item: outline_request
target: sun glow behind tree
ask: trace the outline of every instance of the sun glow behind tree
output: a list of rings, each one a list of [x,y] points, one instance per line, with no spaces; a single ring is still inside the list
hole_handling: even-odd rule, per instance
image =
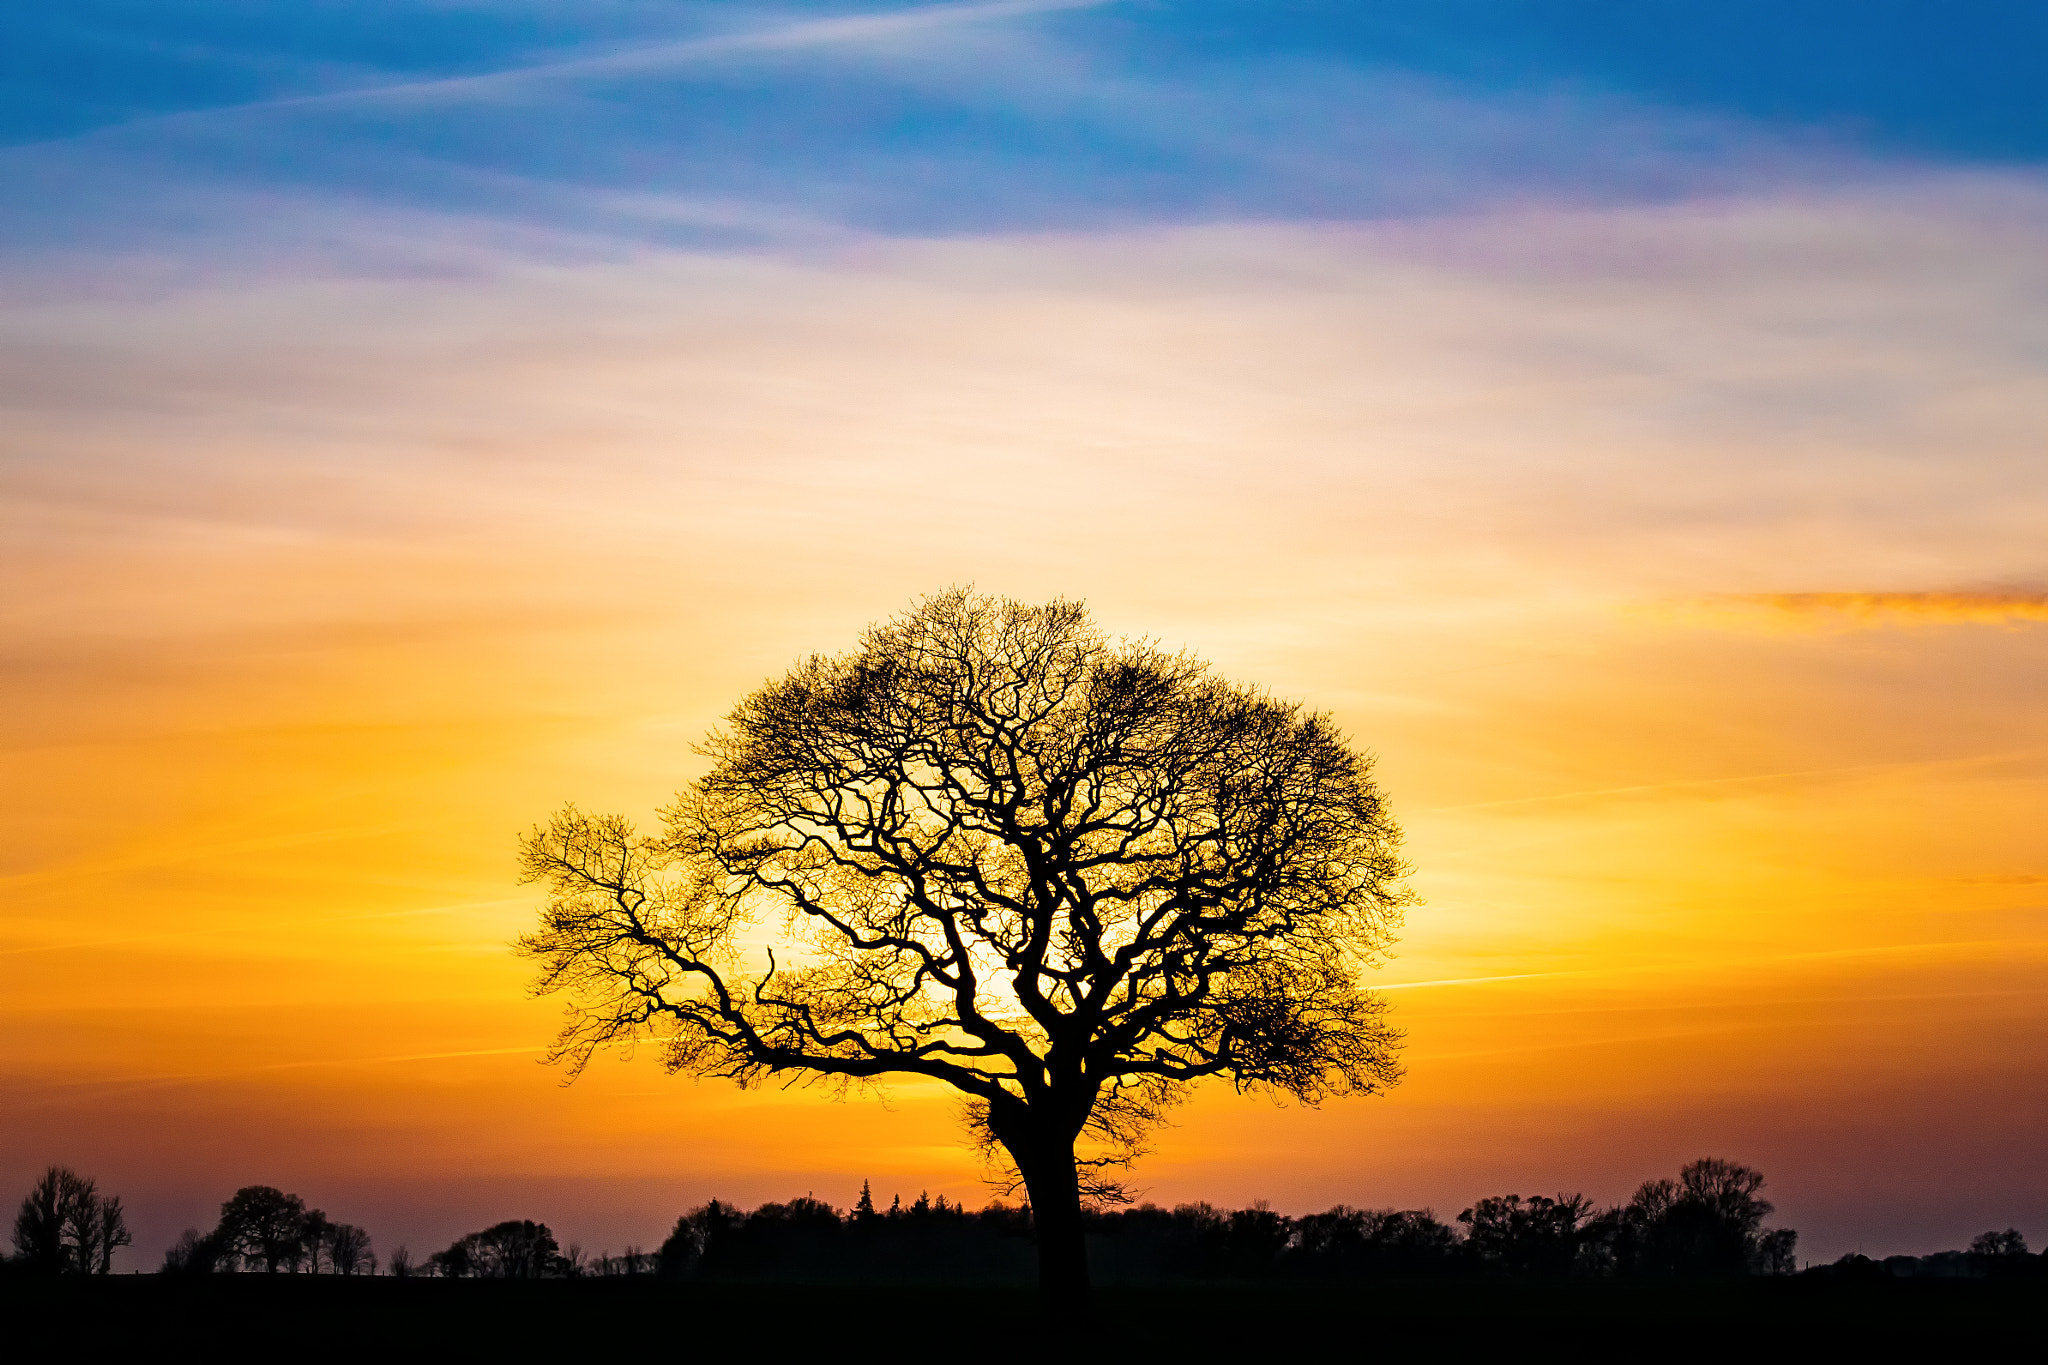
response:
[[[598,1049],[660,1038],[668,1070],[741,1082],[832,1080],[843,1090],[904,1078],[939,1082],[961,1093],[976,1142],[1030,1198],[1045,1302],[1063,1316],[1086,1308],[1089,1291],[1083,1207],[1129,1199],[1110,1171],[1131,1166],[1167,1113],[1208,1077],[1305,1101],[1381,1091],[1398,1080],[1397,1037],[1359,975],[1378,964],[1407,901],[1397,830],[1361,756],[1320,715],[1215,678],[1199,659],[1104,637],[1078,602],[1031,606],[955,588],[869,630],[852,654],[812,657],[742,701],[704,746],[714,766],[667,809],[661,837],[640,837],[625,820],[564,810],[525,841],[523,868],[550,892],[539,926],[518,947],[543,965],[538,991],[568,996],[570,1019],[555,1053],[580,1071]]]

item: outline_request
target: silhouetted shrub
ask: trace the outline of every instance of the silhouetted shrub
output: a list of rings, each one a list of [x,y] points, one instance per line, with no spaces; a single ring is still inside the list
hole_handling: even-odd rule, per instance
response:
[[[2002,1260],[2028,1256],[2029,1252],[2024,1236],[2016,1229],[2009,1228],[2001,1232],[1987,1231],[1974,1238],[1968,1250],[1972,1255],[1994,1260]]]
[[[1525,1202],[1520,1195],[1511,1194],[1481,1200],[1458,1215],[1458,1221],[1466,1226],[1465,1248],[1470,1261],[1481,1267],[1513,1273],[1568,1274],[1577,1262],[1585,1227],[1593,1217],[1592,1204],[1582,1195],[1532,1196]]]
[[[1287,1265],[1296,1272],[1322,1276],[1413,1276],[1442,1274],[1458,1266],[1463,1244],[1458,1230],[1437,1220],[1430,1210],[1362,1210],[1341,1206],[1296,1220],[1294,1241],[1287,1254]]]
[[[682,1216],[655,1257],[660,1273],[671,1278],[736,1279],[815,1279],[980,1281],[1013,1279],[1028,1275],[1030,1265],[1029,1214],[998,1202],[978,1211],[923,1194],[907,1208],[898,1199],[886,1213],[877,1212],[865,1190],[863,1203],[847,1214],[811,1197],[762,1206],[750,1214],[716,1199]]]
[[[429,1257],[424,1266],[428,1273],[448,1278],[534,1279],[565,1276],[571,1272],[571,1261],[563,1255],[548,1226],[529,1220],[509,1220],[457,1240],[450,1247]]]
[[[2002,1278],[2043,1273],[2044,1258],[2031,1256],[2025,1239],[2018,1229],[2009,1228],[2001,1232],[1987,1231],[1973,1239],[1967,1254],[1973,1268],[1981,1275]]]
[[[162,1273],[173,1274],[204,1275],[232,1267],[223,1264],[230,1256],[215,1234],[202,1235],[197,1229],[188,1227],[167,1251],[161,1268]]]

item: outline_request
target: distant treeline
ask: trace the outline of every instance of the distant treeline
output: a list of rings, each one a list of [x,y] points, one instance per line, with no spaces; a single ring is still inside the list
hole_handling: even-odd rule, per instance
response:
[[[1997,1232],[1986,1232],[1976,1237],[1967,1251],[1949,1250],[1918,1257],[1899,1255],[1878,1260],[1858,1254],[1847,1255],[1828,1266],[1811,1268],[1807,1273],[1850,1279],[1957,1279],[2027,1275],[2048,1277],[2048,1248],[2039,1255],[2030,1255],[2023,1235],[2015,1228]]]
[[[1443,1223],[1429,1210],[1365,1210],[1345,1206],[1288,1218],[1264,1205],[1226,1211],[1205,1203],[1101,1209],[1089,1214],[1091,1263],[1100,1282],[1474,1276],[1694,1277],[1791,1274],[1797,1233],[1763,1226],[1772,1210],[1755,1169],[1709,1157],[1686,1166],[1676,1178],[1646,1181],[1625,1204],[1600,1209],[1581,1195],[1489,1197]],[[978,1210],[924,1195],[880,1209],[867,1186],[847,1211],[808,1196],[747,1211],[716,1199],[681,1216],[660,1248],[590,1256],[574,1245],[563,1249],[545,1223],[504,1221],[418,1259],[401,1246],[380,1266],[386,1275],[505,1279],[643,1275],[683,1280],[790,1280],[880,1282],[1029,1282],[1034,1273],[1031,1209],[995,1201]],[[380,1268],[368,1234],[270,1186],[251,1186],[227,1199],[213,1231],[188,1230],[163,1260],[166,1274],[275,1273],[377,1274]],[[107,1274],[113,1249],[128,1242],[119,1200],[100,1197],[92,1181],[53,1167],[20,1206],[10,1271]],[[1967,1250],[1875,1262],[1856,1255],[1807,1273],[1853,1277],[1972,1277],[2048,1273],[2048,1254],[2032,1256],[2018,1230],[1980,1235]]]
[[[1773,1206],[1759,1197],[1763,1176],[1735,1163],[1706,1159],[1687,1166],[1676,1180],[1647,1181],[1625,1205],[1600,1210],[1581,1195],[1487,1197],[1445,1224],[1427,1210],[1366,1210],[1343,1206],[1294,1219],[1262,1205],[1227,1211],[1205,1203],[1101,1210],[1090,1215],[1090,1258],[1100,1280],[1415,1277],[1467,1274],[1724,1275],[1791,1273],[1796,1232],[1762,1227]],[[656,1256],[655,1272],[681,1278],[1028,1278],[1030,1210],[996,1203],[977,1211],[926,1199],[878,1212],[866,1190],[846,1214],[811,1198],[763,1206],[749,1214],[715,1201],[683,1216]]]
[[[377,1263],[369,1235],[357,1225],[331,1221],[322,1210],[309,1208],[300,1197],[265,1185],[241,1188],[222,1206],[219,1224],[205,1235],[189,1228],[166,1254],[163,1270],[193,1273],[240,1270],[270,1273],[326,1272],[342,1275],[375,1274]]]

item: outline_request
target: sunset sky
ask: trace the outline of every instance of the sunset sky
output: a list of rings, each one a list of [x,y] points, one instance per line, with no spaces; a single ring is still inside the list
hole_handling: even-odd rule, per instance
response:
[[[1377,759],[1423,897],[1378,983],[1408,1034],[1408,1079],[1389,1096],[1305,1110],[1219,1089],[1187,1108],[1134,1178],[1152,1201],[1462,1208],[1484,1194],[1581,1192],[1608,1202],[1702,1154],[1757,1165],[1804,1258],[1936,1251],[2004,1226],[2048,1230],[2048,154],[2048,11],[2035,3],[1607,0],[1013,0],[890,7],[590,0],[362,0],[346,5],[79,0],[0,13],[0,1198],[61,1161],[126,1197],[140,1270],[242,1184],[275,1184],[418,1254],[501,1218],[536,1217],[590,1250],[653,1244],[704,1198],[988,1196],[946,1093],[899,1085],[885,1103],[665,1077],[652,1056],[600,1061],[572,1087],[539,1061],[560,1016],[509,950],[539,901],[513,879],[516,836],[565,801],[645,819],[705,766],[692,745],[763,679],[944,587],[1085,600],[1112,634],[1149,637],[1332,714]]]

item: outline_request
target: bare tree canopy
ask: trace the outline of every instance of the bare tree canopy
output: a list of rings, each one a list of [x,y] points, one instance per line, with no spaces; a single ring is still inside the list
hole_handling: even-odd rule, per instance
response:
[[[1048,1301],[1072,1307],[1086,1298],[1080,1202],[1118,1193],[1102,1172],[1132,1159],[1147,1129],[1196,1081],[1212,1076],[1314,1102],[1394,1084],[1398,1036],[1359,976],[1390,942],[1406,902],[1398,834],[1363,756],[1321,714],[1215,678],[1199,659],[1101,635],[1078,602],[1025,605],[954,590],[870,629],[852,654],[811,658],[742,701],[703,748],[714,767],[666,810],[663,833],[644,837],[626,819],[565,809],[523,843],[523,872],[550,891],[539,929],[518,945],[542,965],[537,991],[569,993],[571,1015],[554,1055],[578,1069],[604,1045],[658,1037],[670,1069],[752,1083],[785,1072],[854,1085],[905,1074],[944,1081],[964,1093],[987,1151],[1010,1162],[1034,1204]]]
[[[109,1274],[114,1252],[133,1243],[120,1196],[101,1196],[95,1181],[62,1166],[50,1166],[20,1204],[12,1232],[17,1264],[33,1273]]]

